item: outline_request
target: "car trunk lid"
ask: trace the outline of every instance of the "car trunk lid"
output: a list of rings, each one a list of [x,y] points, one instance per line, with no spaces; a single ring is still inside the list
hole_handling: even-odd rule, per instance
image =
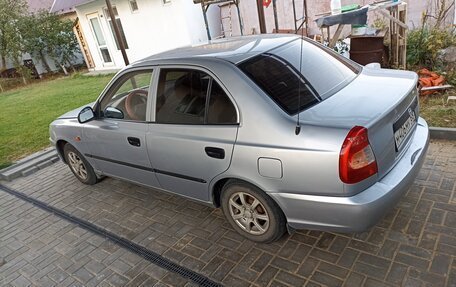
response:
[[[419,114],[417,83],[417,75],[412,72],[369,68],[365,67],[354,81],[336,94],[315,106],[301,113],[302,124],[308,123],[343,128],[349,130],[355,126],[362,126],[368,129],[368,137],[377,162],[379,179],[386,175],[400,158],[407,148],[411,136],[416,128],[416,124]]]

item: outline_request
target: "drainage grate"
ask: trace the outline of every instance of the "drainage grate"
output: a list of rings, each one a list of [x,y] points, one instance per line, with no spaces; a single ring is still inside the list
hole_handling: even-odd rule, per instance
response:
[[[222,285],[213,281],[207,277],[175,263],[160,255],[159,254],[133,242],[117,235],[89,222],[74,216],[62,210],[56,208],[46,203],[33,198],[29,196],[0,184],[0,190],[10,194],[36,206],[40,208],[56,215],[93,233],[104,237],[126,249],[140,256],[154,264],[164,269],[178,274],[183,277],[188,279],[201,286],[208,287],[217,287]]]

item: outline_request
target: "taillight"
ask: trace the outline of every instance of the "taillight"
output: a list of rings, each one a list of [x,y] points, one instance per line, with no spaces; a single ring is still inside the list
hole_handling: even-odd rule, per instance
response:
[[[355,126],[349,132],[345,139],[340,152],[339,163],[339,172],[340,178],[344,183],[351,184],[357,183],[377,173],[378,171],[376,160],[368,139],[367,129],[360,126]]]

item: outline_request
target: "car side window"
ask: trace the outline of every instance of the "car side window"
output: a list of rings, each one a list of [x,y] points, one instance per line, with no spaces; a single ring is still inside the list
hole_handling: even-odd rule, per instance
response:
[[[157,93],[156,114],[156,122],[161,123],[184,124],[234,124],[237,122],[236,111],[231,101],[218,83],[214,80],[206,73],[198,70],[182,69],[161,69],[160,74]]]
[[[146,121],[146,115],[148,96],[153,70],[148,70],[146,71],[137,71],[129,73],[117,80],[117,81],[103,98],[100,104],[100,117],[139,121]]]
[[[157,93],[156,116],[156,122],[161,123],[186,124],[204,124],[206,99],[210,78],[206,73],[197,70],[179,69],[162,69],[160,74]]]
[[[207,122],[209,124],[235,124],[237,121],[237,115],[236,110],[233,104],[225,92],[216,81],[212,81],[209,103],[208,115]]]

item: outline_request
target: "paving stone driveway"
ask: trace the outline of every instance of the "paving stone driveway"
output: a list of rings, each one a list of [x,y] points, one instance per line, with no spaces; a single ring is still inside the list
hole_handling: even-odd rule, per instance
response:
[[[273,244],[255,244],[239,236],[223,218],[222,212],[175,196],[109,178],[94,186],[86,186],[79,183],[63,163],[58,163],[28,177],[3,184],[118,234],[144,246],[178,263],[227,286],[343,286],[456,286],[456,142],[433,141],[424,165],[414,185],[394,210],[368,232],[357,234],[330,233],[302,230]],[[125,286],[151,285],[189,286],[194,284],[179,276],[166,271],[100,237],[63,220],[15,197],[0,191],[0,285],[12,285],[73,286],[78,285]]]

